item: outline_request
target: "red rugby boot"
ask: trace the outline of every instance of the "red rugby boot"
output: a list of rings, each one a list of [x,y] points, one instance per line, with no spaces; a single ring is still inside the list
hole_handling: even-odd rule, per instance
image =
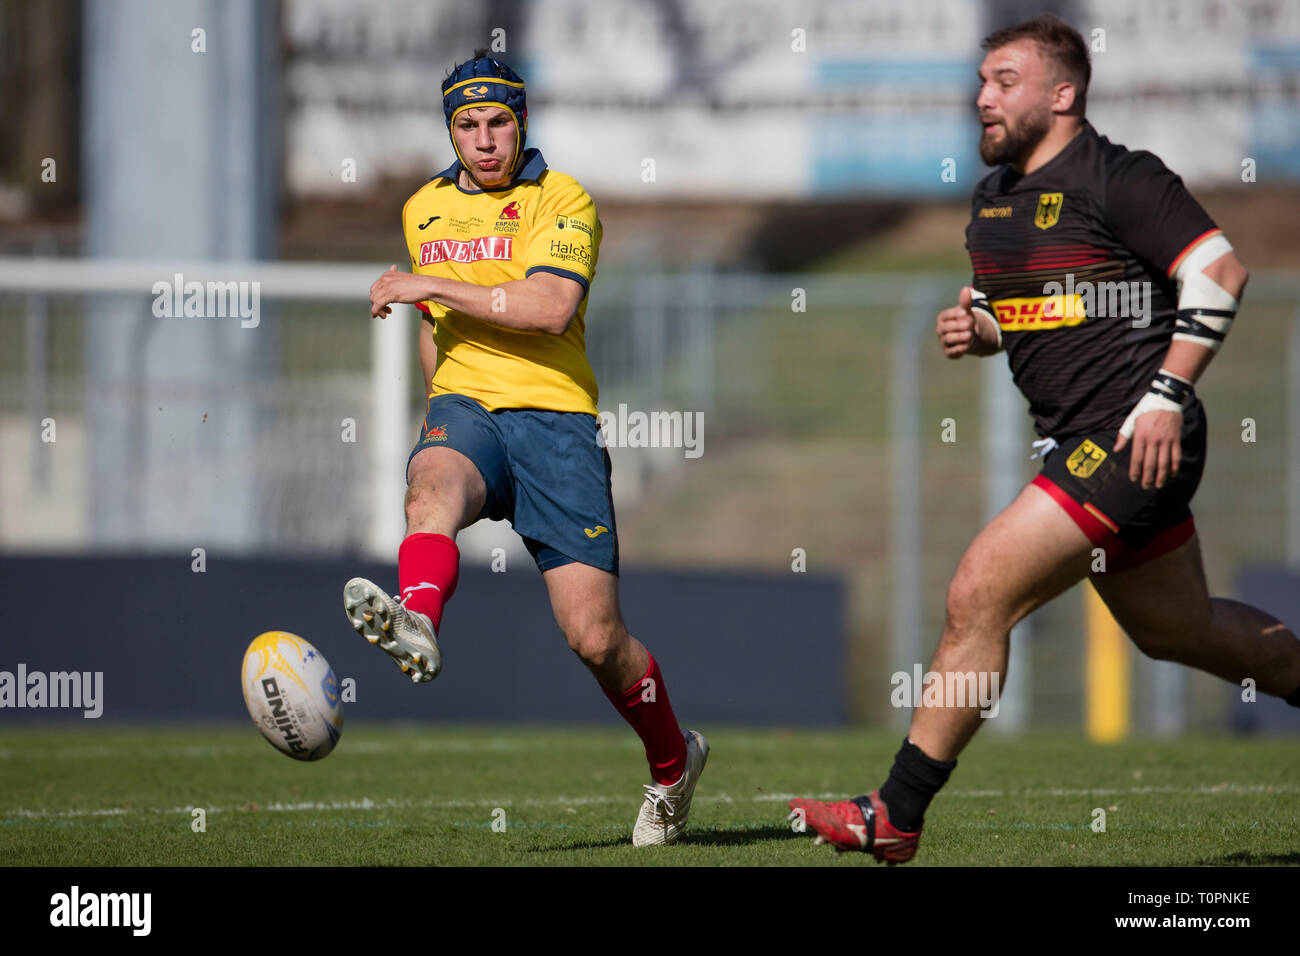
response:
[[[806,825],[817,833],[816,843],[828,843],[839,851],[858,851],[871,853],[877,860],[893,865],[910,861],[915,855],[919,841],[920,830],[911,833],[900,831],[890,824],[887,809],[876,790],[869,794],[849,800],[831,803],[807,799],[794,799],[789,802],[791,810],[790,819],[797,819],[801,810]]]

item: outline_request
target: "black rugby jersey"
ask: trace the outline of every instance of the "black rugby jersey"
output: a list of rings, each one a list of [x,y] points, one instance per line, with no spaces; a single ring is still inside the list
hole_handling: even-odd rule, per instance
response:
[[[1177,293],[1171,274],[1189,247],[1218,229],[1177,177],[1155,155],[1111,143],[1086,122],[1081,132],[1044,166],[1025,176],[1006,164],[985,177],[975,188],[966,242],[974,273],[973,286],[988,297],[1002,329],[1003,343],[1015,383],[1028,400],[1038,434],[1057,438],[1096,430],[1117,430],[1150,385],[1169,348],[1175,326]]]

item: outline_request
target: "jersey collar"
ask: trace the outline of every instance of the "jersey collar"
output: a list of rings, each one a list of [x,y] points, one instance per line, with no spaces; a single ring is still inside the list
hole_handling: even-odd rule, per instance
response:
[[[483,189],[466,190],[459,186],[459,174],[463,167],[462,163],[458,160],[445,170],[432,177],[432,180],[447,179],[463,193],[471,195],[508,190],[524,181],[537,181],[547,165],[539,149],[531,148],[525,150],[522,164],[509,184]]]
[[[1005,165],[1006,175],[1006,182],[1008,186],[1017,186],[1028,180],[1032,182],[1037,177],[1056,168],[1078,149],[1082,147],[1084,141],[1097,139],[1099,135],[1088,120],[1084,119],[1080,132],[1041,167],[1028,174],[1018,174],[1009,163]]]

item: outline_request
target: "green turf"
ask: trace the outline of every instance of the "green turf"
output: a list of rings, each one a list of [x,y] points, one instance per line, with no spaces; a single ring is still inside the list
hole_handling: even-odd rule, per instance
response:
[[[790,830],[784,819],[788,795],[847,797],[882,779],[900,735],[894,732],[797,732],[709,729],[713,752],[694,805],[687,839],[671,848],[636,849],[629,844],[645,768],[639,745],[626,729],[348,727],[338,751],[317,764],[299,764],[273,751],[251,727],[156,730],[6,730],[0,736],[0,857],[6,864],[128,865],[873,865],[861,856],[839,856]],[[1300,861],[1300,777],[1293,742],[1268,740],[1190,739],[1097,746],[1064,735],[1005,739],[989,736],[975,740],[950,785],[932,805],[917,862],[930,865],[1177,865],[1294,864]],[[207,808],[206,833],[192,831],[192,807]],[[1107,810],[1106,833],[1091,830],[1094,807]],[[497,807],[504,811],[505,832],[491,827]]]

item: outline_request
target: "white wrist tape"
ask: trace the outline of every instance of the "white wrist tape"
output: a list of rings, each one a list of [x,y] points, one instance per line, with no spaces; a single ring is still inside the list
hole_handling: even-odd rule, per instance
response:
[[[1173,340],[1191,342],[1208,348],[1217,353],[1232,323],[1239,305],[1238,300],[1205,274],[1203,269],[1233,249],[1227,239],[1220,234],[1203,241],[1187,254],[1173,274],[1179,289],[1176,325]]]
[[[1137,419],[1148,411],[1170,411],[1181,412],[1194,401],[1193,382],[1161,368],[1148,391],[1130,413],[1120,429],[1120,434],[1126,438],[1132,437]]]

